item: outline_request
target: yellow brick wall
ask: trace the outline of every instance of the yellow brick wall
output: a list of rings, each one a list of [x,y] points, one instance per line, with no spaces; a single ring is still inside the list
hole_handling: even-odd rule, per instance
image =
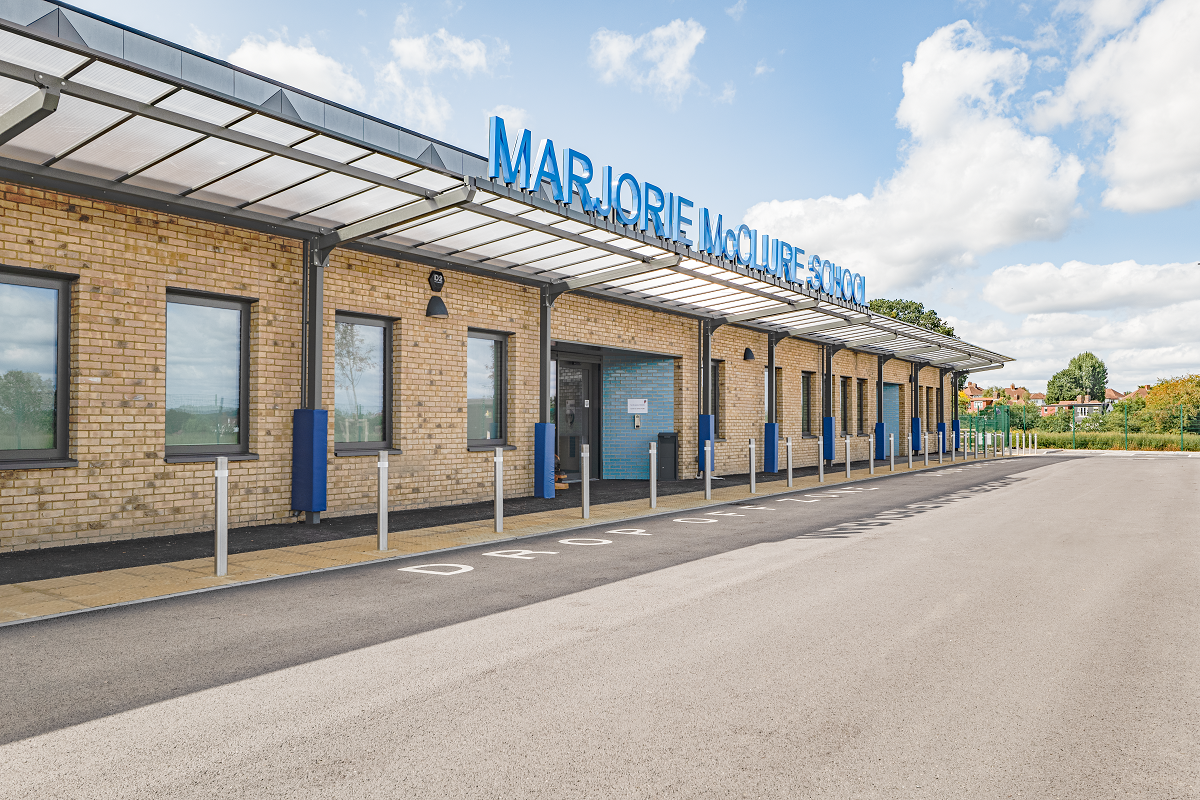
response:
[[[168,286],[255,299],[250,321],[249,450],[260,458],[230,464],[230,525],[237,526],[290,521],[291,412],[301,404],[301,245],[298,241],[12,185],[0,185],[0,264],[79,274],[72,296],[70,452],[78,468],[0,471],[0,551],[211,529],[212,523],[212,463],[164,464],[166,291]],[[486,500],[492,496],[492,452],[468,452],[466,442],[466,352],[469,327],[509,333],[507,418],[506,495],[525,496],[533,491],[532,432],[538,417],[539,358],[537,289],[445,268],[448,320],[425,317],[430,267],[338,249],[325,272],[323,406],[332,410],[334,398],[334,324],[337,310],[393,318],[393,442],[404,454],[391,456],[391,507],[414,508]],[[681,477],[692,477],[696,463],[699,323],[696,319],[570,293],[557,299],[553,316],[554,339],[670,355],[676,359],[675,410]],[[713,357],[723,360],[723,441],[717,444],[717,472],[744,473],[747,468],[746,440],[753,437],[762,464],[766,334],[729,324],[714,334]],[[778,344],[777,363],[782,372],[781,434],[792,436],[796,466],[816,463],[816,439],[801,439],[800,371],[820,369],[817,345],[793,339]],[[336,457],[329,435],[328,516],[374,511],[375,457]],[[874,418],[875,357],[844,351],[835,356],[835,372],[869,379],[871,422]],[[889,379],[907,385],[908,364],[892,360],[886,368]],[[866,439],[853,442],[855,459],[866,456]],[[922,383],[936,383],[936,370],[924,370]],[[757,359],[742,360],[748,346]]]

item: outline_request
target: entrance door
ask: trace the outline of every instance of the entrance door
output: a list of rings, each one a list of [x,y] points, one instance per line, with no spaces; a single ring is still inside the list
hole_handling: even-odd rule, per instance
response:
[[[893,383],[883,383],[883,403],[881,419],[885,426],[885,437],[893,433],[896,437],[896,453],[902,452],[903,446],[900,425],[900,385]],[[887,443],[885,438],[885,454],[889,452],[887,448]]]
[[[597,478],[600,472],[598,391],[599,385],[599,364],[575,362],[560,359],[557,364],[557,453],[559,457],[561,470],[565,473],[568,481],[577,481],[581,479],[581,445],[590,445],[590,472],[592,478]]]

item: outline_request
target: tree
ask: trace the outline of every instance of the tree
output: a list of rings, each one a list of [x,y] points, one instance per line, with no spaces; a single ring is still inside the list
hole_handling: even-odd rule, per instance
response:
[[[338,384],[351,392],[354,406],[353,415],[357,416],[360,412],[357,394],[357,385],[364,372],[375,367],[368,344],[358,331],[358,326],[350,323],[337,323],[335,330],[335,356]]]
[[[55,402],[55,387],[52,381],[44,379],[36,373],[18,370],[10,370],[0,377],[0,413],[10,421],[9,427],[14,438],[16,449],[24,449],[23,435],[33,433],[40,444],[48,436],[53,437],[53,414]]]
[[[954,337],[954,329],[943,321],[933,309],[926,310],[922,303],[906,300],[873,299],[869,303],[870,310],[876,313],[925,328],[935,332]]]
[[[1145,409],[1160,432],[1179,432],[1181,404],[1185,419],[1184,426],[1188,428],[1188,422],[1200,413],[1200,374],[1189,374],[1180,377],[1159,379],[1149,391],[1145,399]]]
[[[1048,383],[1046,403],[1051,404],[1071,400],[1081,395],[1089,395],[1096,400],[1103,400],[1107,384],[1107,369],[1103,361],[1090,352],[1084,352],[1071,359],[1067,367],[1054,375]]]

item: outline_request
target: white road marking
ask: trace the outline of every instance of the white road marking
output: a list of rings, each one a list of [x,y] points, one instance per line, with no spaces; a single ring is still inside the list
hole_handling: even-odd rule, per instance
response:
[[[672,521],[682,523],[692,523],[696,524],[711,523],[719,522],[715,519],[703,518],[679,518]]]
[[[636,529],[631,528],[627,529],[617,529],[606,531],[607,534],[639,535],[646,536],[651,536],[651,534],[642,529]]]
[[[555,551],[538,551],[518,549],[512,550],[504,550],[485,553],[483,555],[488,556],[532,560],[536,554],[559,554]]]
[[[783,499],[778,499],[774,502],[783,502],[787,501],[807,503],[811,503],[820,502],[819,499],[808,500],[797,498],[781,498]]]
[[[587,546],[594,546],[612,544],[611,540],[600,539],[596,538],[574,538],[570,539],[559,540],[560,544]]]
[[[744,515],[728,511],[715,511],[711,512],[704,512],[716,516],[721,516],[742,517],[746,515]]]
[[[474,570],[473,566],[457,564],[427,564],[400,568],[397,570],[418,573],[446,576],[460,574]],[[453,571],[444,571],[433,568],[443,567],[451,569]]]

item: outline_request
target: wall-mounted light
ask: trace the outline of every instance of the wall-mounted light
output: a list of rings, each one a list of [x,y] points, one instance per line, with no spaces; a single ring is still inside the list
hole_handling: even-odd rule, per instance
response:
[[[430,299],[427,305],[426,316],[440,319],[444,319],[449,317],[448,309],[441,297],[435,294]],[[440,271],[434,270],[429,275],[429,284],[431,289],[435,292],[440,292],[444,286],[445,282],[444,275]]]
[[[750,361],[755,360],[755,356],[751,348],[747,347],[744,352],[743,360]]]
[[[427,305],[426,316],[428,317],[444,319],[449,317],[448,308],[440,296],[435,295],[430,298]]]

